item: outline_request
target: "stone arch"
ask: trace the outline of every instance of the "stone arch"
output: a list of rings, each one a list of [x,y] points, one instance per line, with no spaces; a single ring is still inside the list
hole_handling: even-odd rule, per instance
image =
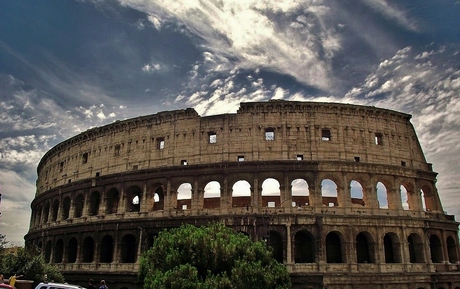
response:
[[[291,194],[292,206],[301,207],[310,205],[309,194],[310,196],[309,187],[307,182],[305,179],[297,178],[299,179],[294,179],[291,183]]]
[[[356,253],[357,263],[374,263],[375,261],[375,245],[371,234],[367,232],[361,232],[359,233],[358,233],[355,239],[356,245]]]
[[[410,262],[413,263],[424,263],[425,261],[423,243],[421,238],[418,234],[414,233],[413,233],[408,236],[407,240],[408,242]]]
[[[204,199],[203,208],[208,209],[215,209],[220,207],[221,189],[220,183],[216,181],[209,181],[204,188],[204,192],[203,195]]]
[[[83,241],[81,249],[82,250],[81,254],[83,263],[89,263],[93,262],[94,258],[94,240],[91,236],[87,236]]]
[[[431,261],[434,263],[440,263],[443,261],[442,250],[442,245],[440,240],[438,236],[434,234],[432,234],[429,239],[430,245],[430,249]]]
[[[448,236],[446,240],[447,249],[449,261],[452,264],[456,264],[458,261],[458,247],[453,237],[452,236]]]
[[[118,189],[114,188],[111,188],[107,193],[107,199],[106,210],[106,214],[114,214],[118,212],[118,208],[120,195]]]
[[[192,184],[190,183],[183,183],[178,187],[177,192],[177,208],[180,210],[184,210],[191,209],[192,207],[192,201],[191,203],[192,195]]]
[[[57,200],[54,200],[52,208],[52,221],[56,222],[58,220],[59,206],[59,200],[55,199]]]
[[[44,207],[44,222],[45,224],[49,222],[50,208],[50,202],[46,202],[45,206]]]
[[[69,218],[70,216],[70,212],[71,200],[68,196],[64,198],[63,203],[63,219],[65,220]]]
[[[76,218],[78,218],[83,216],[84,202],[84,195],[82,194],[78,194],[75,199],[75,202],[74,207],[75,205],[74,216]]]
[[[120,262],[123,263],[135,263],[137,258],[136,259],[137,253],[136,238],[131,234],[125,234],[121,240],[120,245]]]
[[[153,208],[154,211],[163,210],[164,210],[164,202],[165,196],[164,189],[162,185],[158,185],[156,188],[155,186],[153,200],[154,201]]]
[[[69,240],[67,248],[67,262],[70,263],[75,263],[77,258],[77,254],[78,244],[77,239],[74,237],[73,237]]]
[[[50,263],[51,259],[52,242],[49,239],[46,243],[45,248],[45,253],[44,255],[45,263]]]
[[[312,234],[306,230],[300,230],[295,234],[294,241],[294,248],[295,256],[294,263],[315,263],[315,241]]]
[[[41,218],[43,209],[41,205],[40,205],[36,211],[35,216],[34,224],[36,225],[40,225],[41,221]]]
[[[336,183],[331,179],[323,179],[321,183],[321,187],[322,203],[324,206],[333,207],[338,206],[338,187]]]
[[[248,207],[252,206],[251,201],[251,186],[249,182],[245,180],[240,180],[236,182],[235,182],[233,186],[232,187],[232,207]]]
[[[142,199],[142,190],[139,186],[135,185],[129,186],[125,193],[126,208],[126,212],[140,212],[141,205]]]
[[[55,244],[53,252],[54,256],[54,263],[62,263],[63,261],[63,255],[64,247],[64,243],[62,239],[58,239]]]
[[[428,212],[435,210],[436,206],[435,205],[435,197],[433,193],[433,191],[431,187],[425,184],[424,186],[423,184],[420,190],[422,201],[424,209],[425,210]]]
[[[380,210],[381,209],[388,209],[389,205],[388,197],[388,193],[387,188],[384,183],[379,181],[378,183],[377,181],[376,188],[377,198]]]
[[[390,232],[390,233],[385,234],[384,238],[383,239],[385,259],[385,263],[401,263],[402,261],[399,238],[398,237],[395,233]]]
[[[280,185],[279,181],[273,178],[268,178],[263,181],[261,188],[262,186],[262,193],[261,191],[262,199],[262,207],[278,207],[280,204],[280,198],[281,194],[280,189]]]
[[[95,216],[99,214],[99,211],[101,196],[99,192],[100,191],[93,191],[90,196],[90,200],[89,215],[91,216]]]
[[[284,253],[282,236],[279,232],[272,230],[270,230],[267,235],[268,236],[267,245],[271,247],[273,250],[272,255],[279,263],[283,263],[283,257]]]
[[[105,235],[102,239],[100,243],[100,250],[99,248],[100,254],[100,258],[99,258],[101,263],[110,263],[114,260],[113,259],[114,241],[112,236],[108,235]]]
[[[352,205],[365,206],[364,196],[364,192],[362,184],[358,181],[353,179],[353,180],[350,181],[350,191],[351,201]]]
[[[344,263],[345,261],[345,251],[343,247],[342,234],[336,231],[332,231],[334,232],[329,232],[326,237],[325,243],[326,251],[326,262],[329,263]]]
[[[409,202],[409,195],[407,190],[405,186],[404,185],[400,185],[400,187],[401,203],[403,210],[408,210],[410,209]]]

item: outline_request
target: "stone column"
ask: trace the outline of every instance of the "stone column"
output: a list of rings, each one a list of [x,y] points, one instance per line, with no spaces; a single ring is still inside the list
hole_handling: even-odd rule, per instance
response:
[[[151,197],[150,194],[148,194],[147,182],[145,181],[144,180],[142,194],[140,202],[140,212],[148,212],[149,210],[149,206],[148,197]]]
[[[286,258],[285,262],[288,264],[291,264],[292,262],[292,245],[291,228],[291,224],[286,224],[286,234],[287,238],[286,251]]]
[[[107,202],[107,195],[105,187],[101,189],[101,199],[100,201],[98,215],[103,216],[106,214]]]

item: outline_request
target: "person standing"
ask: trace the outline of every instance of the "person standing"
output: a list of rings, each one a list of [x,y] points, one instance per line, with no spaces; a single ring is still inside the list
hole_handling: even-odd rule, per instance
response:
[[[101,280],[100,282],[100,286],[99,289],[108,289],[108,287],[106,285],[105,280]]]
[[[94,280],[92,279],[89,280],[89,284],[87,288],[88,289],[96,289],[96,287],[94,285]]]

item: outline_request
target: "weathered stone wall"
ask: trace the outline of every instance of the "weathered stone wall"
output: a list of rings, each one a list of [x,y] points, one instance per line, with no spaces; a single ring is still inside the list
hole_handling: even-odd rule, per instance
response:
[[[263,239],[274,249],[274,257],[287,266],[291,274],[294,288],[433,288],[460,289],[460,257],[458,247],[458,224],[453,217],[445,214],[436,187],[436,174],[426,161],[408,115],[388,110],[352,105],[304,102],[271,101],[258,103],[243,103],[236,114],[201,117],[192,109],[165,112],[118,122],[86,131],[52,148],[42,159],[38,168],[37,194],[32,203],[30,230],[26,237],[26,244],[42,249],[46,261],[58,265],[69,281],[85,285],[88,279],[106,279],[112,289],[141,288],[136,276],[139,264],[139,256],[153,244],[154,238],[161,230],[187,223],[198,225],[219,221],[258,240]]]

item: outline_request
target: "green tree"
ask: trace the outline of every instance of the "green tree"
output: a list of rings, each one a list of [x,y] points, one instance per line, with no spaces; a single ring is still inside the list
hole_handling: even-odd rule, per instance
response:
[[[45,275],[48,281],[52,280],[56,282],[63,282],[64,278],[60,271],[53,265],[45,263],[43,257],[38,250],[31,248],[22,248],[11,249],[11,250],[3,248],[0,252],[0,272],[6,276],[11,276],[15,274],[22,275],[21,279],[34,280],[34,285],[45,280]]]
[[[161,288],[172,289],[255,289],[259,288],[268,289],[282,289],[291,287],[289,274],[285,266],[277,262],[272,256],[271,249],[263,242],[253,242],[244,234],[238,233],[221,223],[215,223],[208,226],[198,227],[186,225],[167,231],[162,231],[155,240],[153,247],[141,256],[139,278],[144,281],[144,289],[151,289]]]

